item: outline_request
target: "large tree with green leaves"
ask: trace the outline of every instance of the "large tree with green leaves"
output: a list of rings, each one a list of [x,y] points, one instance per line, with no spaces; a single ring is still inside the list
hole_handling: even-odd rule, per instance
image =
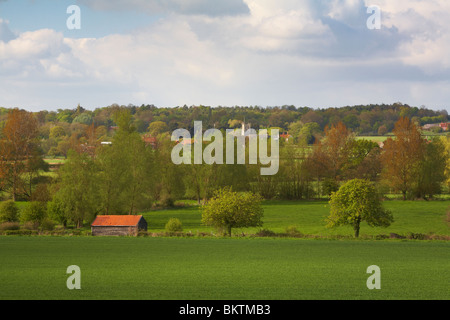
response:
[[[355,237],[359,237],[360,226],[361,222],[365,221],[372,227],[378,226],[387,227],[393,222],[393,217],[391,212],[383,208],[381,198],[373,183],[367,180],[359,179],[354,179],[347,182],[340,187],[338,191],[333,193],[329,202],[331,207],[329,216],[327,219],[327,227],[334,227],[344,225],[349,225],[353,227]]]
[[[54,196],[53,201],[57,201],[63,213],[62,216],[75,223],[78,228],[82,227],[84,221],[91,222],[100,211],[99,204],[99,192],[97,176],[98,171],[93,158],[86,153],[78,153],[74,151],[70,151],[67,160],[60,170],[60,182],[59,189]]]
[[[230,237],[232,233],[232,228],[236,228],[257,227],[262,226],[263,209],[261,206],[262,197],[257,194],[249,192],[235,192],[230,188],[224,188],[216,191],[212,199],[207,204],[202,207],[202,223],[209,225],[226,232]]]
[[[102,146],[99,150],[96,162],[98,166],[98,183],[100,192],[99,201],[101,208],[103,214],[134,214],[144,206],[149,207],[150,197],[151,193],[149,189],[154,179],[153,173],[156,170],[151,147],[146,147],[143,140],[132,124],[130,115],[125,108],[114,115],[119,126],[111,145]]]

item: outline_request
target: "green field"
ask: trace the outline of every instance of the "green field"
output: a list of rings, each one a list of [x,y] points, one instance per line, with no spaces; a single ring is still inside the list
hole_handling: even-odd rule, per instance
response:
[[[0,300],[32,299],[57,300],[69,299],[198,300],[287,300],[356,299],[361,300],[396,299],[450,299],[449,285],[450,281],[450,243],[441,241],[408,241],[400,240],[378,241],[275,239],[247,238],[242,239],[206,238],[90,237],[4,237],[0,238]],[[78,265],[81,270],[81,290],[69,290],[66,286],[68,275],[65,270],[71,265]],[[381,290],[369,290],[365,284],[370,275],[365,272],[370,265],[379,265],[381,272]]]
[[[264,210],[263,227],[278,233],[285,232],[286,227],[295,226],[302,234],[325,236],[334,236],[339,235],[350,236],[355,233],[351,227],[345,226],[334,229],[327,229],[325,220],[329,214],[330,209],[327,201],[265,201],[263,205]],[[384,207],[392,211],[395,221],[389,228],[372,228],[363,222],[361,226],[361,236],[367,235],[371,236],[381,234],[388,235],[392,233],[402,234],[415,233],[445,235],[450,235],[449,225],[446,221],[446,212],[450,205],[450,201],[384,201]],[[201,224],[201,212],[197,205],[183,208],[153,211],[143,214],[148,223],[149,232],[162,232],[168,220],[173,217],[181,220],[185,232],[214,232],[214,230]],[[247,234],[256,233],[260,228],[233,229],[233,234]]]

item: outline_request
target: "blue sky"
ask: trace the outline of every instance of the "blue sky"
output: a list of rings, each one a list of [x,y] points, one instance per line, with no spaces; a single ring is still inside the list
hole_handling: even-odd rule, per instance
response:
[[[264,106],[291,105],[320,108],[362,104],[403,102],[418,107],[423,105],[434,110],[450,109],[450,0],[376,0],[129,0],[0,0],[0,106],[22,108],[31,110],[73,108],[78,104],[90,109],[116,104],[153,104],[163,107],[200,104],[213,106],[254,105]],[[65,12],[70,5],[78,5],[81,11],[81,30],[67,30],[66,21],[70,15]],[[377,4],[381,11],[381,29],[367,29],[367,7]]]
[[[137,28],[150,24],[160,18],[158,14],[150,15],[135,10],[123,11],[116,10],[110,11],[106,11],[94,10],[87,6],[72,0],[14,0],[12,1],[0,1],[0,17],[9,21],[9,28],[13,31],[17,33],[42,29],[52,29],[56,31],[61,32],[67,37],[80,38],[99,38],[116,33],[125,33]],[[82,28],[79,30],[69,30],[66,26],[66,22],[70,15],[66,13],[69,6],[75,4],[81,8]]]

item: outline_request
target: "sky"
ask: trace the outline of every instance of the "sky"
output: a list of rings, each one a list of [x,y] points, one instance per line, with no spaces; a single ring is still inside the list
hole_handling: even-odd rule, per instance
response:
[[[323,108],[400,102],[419,107],[450,111],[450,0],[119,0],[0,0],[0,107],[17,107],[32,111],[74,108],[79,104],[90,110],[115,104],[126,105],[154,104],[159,107],[171,107],[187,105],[226,106],[272,106],[293,105],[299,107]],[[375,4],[380,10],[380,28],[369,28],[371,22],[376,21],[375,11],[367,10]],[[73,5],[79,6],[79,14],[74,21],[74,12],[66,10]],[[68,22],[79,21],[79,29],[68,29]]]

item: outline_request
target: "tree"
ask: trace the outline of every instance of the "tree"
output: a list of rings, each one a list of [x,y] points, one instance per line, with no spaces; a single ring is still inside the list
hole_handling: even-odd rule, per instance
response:
[[[36,119],[32,113],[23,110],[13,109],[8,114],[6,123],[2,131],[4,137],[0,142],[0,149],[1,153],[0,164],[0,173],[6,181],[6,185],[13,201],[15,201],[20,189],[23,190],[23,183],[22,176],[27,170],[26,162],[29,158],[36,154],[37,146],[38,128],[38,124]]]
[[[19,220],[19,209],[13,200],[9,200],[0,203],[0,222],[18,222]]]
[[[432,198],[434,194],[439,194],[441,191],[441,186],[444,181],[446,181],[446,176],[445,172],[447,164],[448,156],[444,153],[446,152],[445,145],[442,140],[438,138],[434,138],[425,145],[424,157],[420,163],[417,178],[417,186],[414,188],[415,196],[419,198],[422,197],[426,199],[428,197]]]
[[[47,214],[47,208],[45,203],[35,201],[31,201],[28,205],[23,211],[21,215],[21,220],[24,222],[31,222],[39,224],[43,223],[42,222],[45,218]]]
[[[316,174],[318,186],[322,178],[326,179],[329,186],[335,185],[336,186],[346,177],[353,146],[355,139],[354,135],[341,121],[337,124],[325,128],[325,138],[321,141],[314,144],[313,151],[309,156],[305,164],[308,167]]]
[[[388,185],[396,191],[400,191],[403,196],[403,200],[406,200],[407,193],[412,191],[417,179],[417,175],[419,174],[420,164],[424,157],[425,143],[417,126],[408,118],[402,117],[396,122],[393,132],[396,139],[388,138],[385,142],[381,159],[383,167],[383,176]]]
[[[155,137],[158,135],[169,131],[168,127],[166,123],[162,121],[156,121],[149,124],[148,130],[151,135]]]
[[[241,228],[262,226],[263,209],[261,205],[262,198],[258,194],[254,194],[250,192],[239,193],[237,192],[233,192],[231,188],[218,189],[210,201],[202,207],[202,223],[212,226],[220,230],[225,229],[228,235],[231,236],[232,228]]]
[[[78,153],[71,150],[67,160],[64,165],[60,168],[60,186],[54,197],[58,199],[60,205],[64,213],[63,215],[76,224],[77,228],[81,228],[84,220],[92,221],[99,211],[98,187],[97,182],[97,170],[93,159],[87,153]]]
[[[377,179],[378,175],[381,171],[381,167],[379,159],[380,149],[377,143],[369,140],[363,139],[353,140],[350,148],[349,157],[347,162],[345,166],[346,178],[350,180],[354,178],[368,179],[373,181]]]
[[[450,189],[450,137],[449,135],[445,136],[447,137],[441,136],[441,140],[444,146],[445,146],[445,150],[443,150],[443,155],[446,159],[445,177],[446,177],[445,183],[446,183],[448,188]]]
[[[329,202],[331,207],[329,216],[327,220],[327,227],[334,227],[344,225],[351,225],[354,230],[356,239],[359,236],[360,224],[364,221],[368,223],[371,227],[377,226],[388,227],[393,221],[393,217],[391,212],[383,208],[381,198],[373,183],[367,180],[359,179],[353,179],[341,186],[338,191],[332,194]]]
[[[104,214],[135,214],[138,209],[149,199],[148,195],[150,186],[153,181],[154,164],[153,155],[150,147],[146,148],[145,143],[139,134],[134,130],[132,124],[126,121],[132,121],[126,114],[122,114],[122,118],[119,122],[120,126],[114,137],[111,145],[103,146],[98,153],[96,161],[98,165],[98,178],[100,192],[99,199]]]

